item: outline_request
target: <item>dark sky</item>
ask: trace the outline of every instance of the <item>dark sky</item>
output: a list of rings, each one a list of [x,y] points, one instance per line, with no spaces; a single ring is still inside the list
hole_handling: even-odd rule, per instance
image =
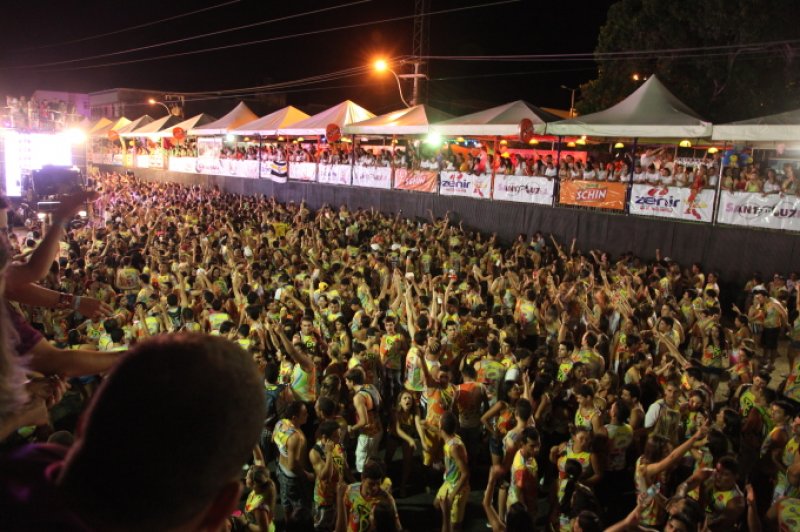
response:
[[[32,66],[80,59],[344,4],[355,0],[278,2],[267,0],[241,0],[220,8],[139,29],[79,42],[67,42],[138,25],[222,3],[226,0],[190,1],[186,0],[129,2],[60,0],[44,2],[16,2],[3,4],[6,23],[0,36],[0,93],[27,95],[37,88],[85,92],[115,87],[143,88],[164,91],[205,91],[231,89],[299,79],[369,64],[375,57],[404,55],[412,53],[412,19],[378,24],[181,57],[87,69],[77,67],[146,58],[259,39],[264,39],[414,14],[414,0],[373,0],[349,7],[201,39],[131,53],[52,66]],[[430,16],[430,55],[483,55],[591,52],[611,0],[587,2],[545,2],[522,0],[504,5]],[[428,104],[458,114],[522,98],[541,106],[568,108],[570,94],[559,85],[576,86],[596,76],[593,62],[469,62],[434,60],[429,63]],[[298,106],[331,105],[348,98],[379,114],[401,107],[393,79],[369,73],[317,85],[287,90],[287,102]],[[493,3],[498,0],[430,0],[430,11]],[[236,103],[234,99],[193,102],[191,110],[226,111]]]

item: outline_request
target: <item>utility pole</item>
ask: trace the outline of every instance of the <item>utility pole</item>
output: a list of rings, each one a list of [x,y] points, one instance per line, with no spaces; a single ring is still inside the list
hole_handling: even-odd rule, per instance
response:
[[[412,96],[410,102],[412,106],[420,104],[424,98],[420,80],[427,80],[427,63],[421,59],[428,54],[429,48],[429,18],[427,14],[431,0],[415,0],[415,15],[413,25],[412,50],[413,59],[409,62],[413,64],[415,73],[407,75],[401,75],[400,78],[409,78],[413,80]]]

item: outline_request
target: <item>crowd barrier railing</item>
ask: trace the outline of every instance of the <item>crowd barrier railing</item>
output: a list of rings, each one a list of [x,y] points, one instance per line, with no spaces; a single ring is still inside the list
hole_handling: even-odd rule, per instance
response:
[[[116,165],[145,168],[163,168],[173,172],[200,173],[255,179],[265,179],[280,183],[294,181],[426,193],[485,200],[518,202],[538,205],[596,209],[636,216],[661,218],[703,224],[712,223],[784,231],[800,231],[800,197],[794,195],[735,192],[710,188],[699,189],[625,182],[605,182],[485,173],[480,175],[456,171],[396,168],[384,166],[364,166],[356,164],[335,164],[308,162],[286,162],[226,159],[213,156],[185,157],[119,154],[90,154],[89,160],[94,164]]]

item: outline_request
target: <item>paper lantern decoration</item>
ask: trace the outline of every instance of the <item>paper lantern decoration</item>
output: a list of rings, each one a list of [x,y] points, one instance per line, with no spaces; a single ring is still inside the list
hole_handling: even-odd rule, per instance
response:
[[[118,131],[110,130],[108,133],[108,139],[115,142],[119,140],[119,134],[116,132]]]
[[[172,131],[172,135],[176,140],[180,141],[186,138],[186,133],[184,129],[179,127],[175,127]]]
[[[326,137],[328,142],[336,142],[341,139],[341,128],[336,124],[331,123],[326,126]]]
[[[522,143],[527,143],[533,138],[534,134],[533,123],[529,118],[523,118],[519,124],[519,138]]]

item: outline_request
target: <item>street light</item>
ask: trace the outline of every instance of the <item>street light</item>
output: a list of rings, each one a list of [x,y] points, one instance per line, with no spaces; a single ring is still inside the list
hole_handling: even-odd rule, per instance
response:
[[[573,118],[575,115],[575,110],[574,106],[575,100],[575,94],[578,89],[574,88],[571,88],[561,84],[560,88],[567,90],[571,92],[570,114],[570,118]]]
[[[381,73],[387,71],[391,73],[394,77],[397,83],[400,98],[403,103],[406,107],[413,107],[404,98],[402,86],[400,81],[400,77],[389,65],[386,60],[380,59],[374,62],[373,66],[376,72]]]
[[[150,105],[160,105],[164,107],[167,111],[170,116],[172,113],[171,109],[165,104],[154,99],[155,98],[151,98],[147,100]]]

